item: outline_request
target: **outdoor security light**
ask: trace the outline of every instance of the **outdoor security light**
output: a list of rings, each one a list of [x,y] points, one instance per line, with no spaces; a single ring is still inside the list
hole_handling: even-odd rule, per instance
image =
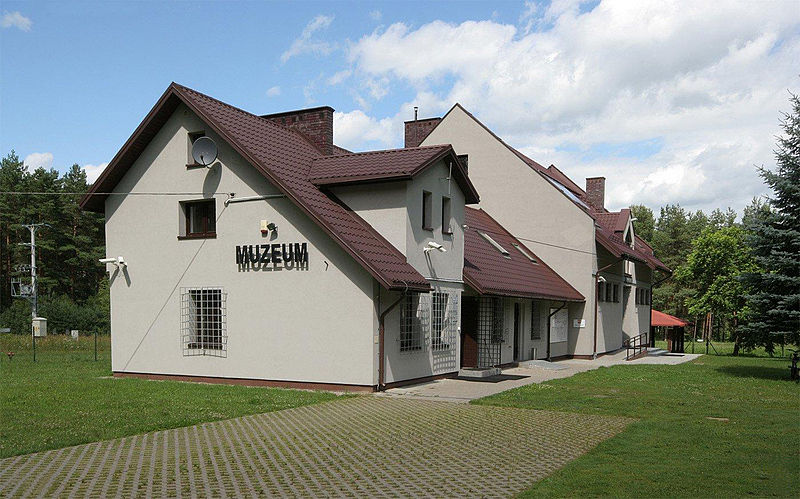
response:
[[[114,258],[112,257],[108,257],[100,259],[99,260],[100,263],[109,264],[113,264],[118,267],[126,267],[127,265],[122,256]]]
[[[443,253],[447,250],[441,245],[435,242],[431,241],[427,243],[427,248],[424,249],[425,252],[427,252],[435,249],[436,250]]]

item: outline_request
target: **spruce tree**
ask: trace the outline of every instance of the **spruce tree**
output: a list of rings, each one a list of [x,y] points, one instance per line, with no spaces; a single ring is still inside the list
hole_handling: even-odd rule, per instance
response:
[[[769,200],[772,209],[762,212],[751,225],[748,241],[754,258],[762,270],[744,275],[743,280],[748,289],[747,300],[747,323],[740,326],[742,344],[746,347],[764,346],[770,353],[774,351],[775,344],[782,342],[782,335],[787,343],[800,344],[800,99],[795,95],[791,95],[792,112],[784,114],[781,125],[785,134],[778,139],[775,153],[777,168],[775,172],[760,167],[759,173],[774,194]]]

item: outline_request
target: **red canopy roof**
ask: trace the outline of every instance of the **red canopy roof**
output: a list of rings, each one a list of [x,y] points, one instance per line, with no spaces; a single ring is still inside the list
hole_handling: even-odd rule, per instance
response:
[[[655,310],[651,310],[651,325],[654,326],[677,327],[683,327],[689,324],[688,322],[668,314]]]

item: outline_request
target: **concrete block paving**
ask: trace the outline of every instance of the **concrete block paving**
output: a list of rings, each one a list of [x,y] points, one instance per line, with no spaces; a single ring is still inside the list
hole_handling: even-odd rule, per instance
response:
[[[362,497],[385,496],[488,497],[514,495],[625,428],[633,420],[625,418],[368,396],[360,397],[117,439],[0,460],[0,497],[56,496],[73,497],[148,497],[331,496]]]

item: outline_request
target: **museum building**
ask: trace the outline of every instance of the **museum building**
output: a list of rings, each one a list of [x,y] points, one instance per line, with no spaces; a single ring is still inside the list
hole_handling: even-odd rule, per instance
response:
[[[252,114],[175,83],[171,84],[81,201],[82,208],[104,214],[111,299],[112,368],[114,375],[311,388],[372,391],[433,378],[456,375],[461,368],[498,366],[568,354],[570,322],[583,320],[569,313],[586,298],[486,211],[476,207],[480,198],[468,172],[468,161],[447,144],[353,153],[333,145],[333,108],[324,107],[267,115]]]

